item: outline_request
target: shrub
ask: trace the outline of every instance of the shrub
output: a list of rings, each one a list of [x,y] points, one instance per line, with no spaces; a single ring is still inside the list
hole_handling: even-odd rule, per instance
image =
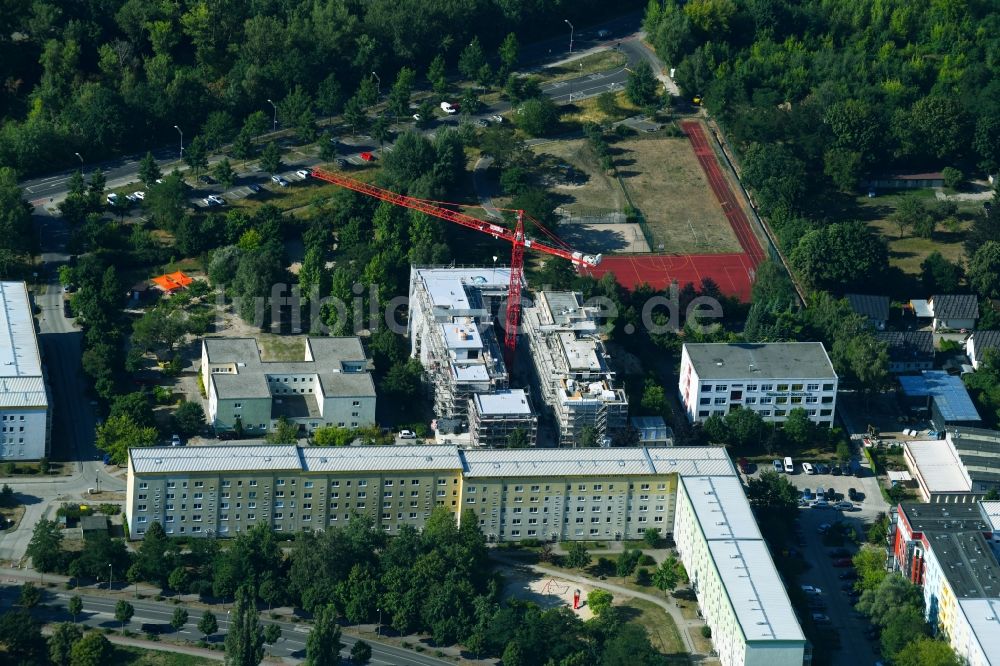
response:
[[[654,558],[647,554],[643,554],[640,558],[638,562],[639,566],[655,566],[656,562]]]
[[[964,174],[959,169],[952,167],[947,167],[942,170],[942,176],[946,187],[957,190],[962,188],[965,178]]]
[[[706,625],[702,627],[701,628],[701,635],[705,638],[711,638],[712,632],[710,627]]]

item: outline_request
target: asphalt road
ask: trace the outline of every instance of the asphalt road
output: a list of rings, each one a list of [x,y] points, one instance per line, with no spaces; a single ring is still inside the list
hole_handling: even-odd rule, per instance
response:
[[[89,627],[121,629],[121,623],[115,620],[115,605],[119,599],[124,599],[133,605],[136,612],[126,628],[143,635],[141,629],[142,624],[167,625],[161,640],[165,642],[179,639],[195,642],[203,638],[196,626],[206,608],[131,598],[127,590],[110,596],[89,595],[84,592],[61,590],[57,592],[45,590],[42,602],[46,607],[35,610],[36,616],[49,622],[73,620],[66,609],[70,596],[79,595],[83,602],[83,611],[76,621]],[[266,646],[266,651],[274,657],[304,659],[310,625],[266,619],[261,621],[263,625],[274,624],[281,628],[282,636],[273,646]],[[366,639],[372,648],[372,664],[388,666],[440,666],[451,662]],[[208,639],[211,644],[222,644],[229,625],[225,611],[213,608],[220,629]],[[175,608],[185,608],[189,614],[188,623],[177,633],[168,626]],[[0,588],[0,596],[8,606],[16,599],[20,588],[7,585]],[[344,633],[341,638],[345,646],[341,654],[347,658],[351,647],[359,638]]]
[[[592,97],[610,90],[621,90],[627,80],[629,66],[646,59],[659,71],[655,55],[643,46],[638,37],[643,12],[636,11],[575,32],[574,54],[597,48],[620,48],[627,58],[627,64],[608,72],[591,74],[564,81],[542,86],[542,92],[560,104]],[[51,206],[61,201],[67,191],[67,183],[75,169],[71,169],[21,182],[27,199],[35,206]],[[136,180],[139,164],[144,152],[93,164],[82,165],[85,175],[99,168],[104,174],[110,189]],[[568,31],[565,37],[557,37],[523,47],[522,62],[560,59],[569,56]],[[180,141],[175,145],[168,145],[152,151],[162,170],[167,170],[178,164]],[[510,104],[503,102],[485,108],[473,118],[487,118],[492,114],[510,111]],[[459,123],[460,117],[454,116],[439,120],[443,124]],[[609,37],[597,39],[598,29],[609,30]]]

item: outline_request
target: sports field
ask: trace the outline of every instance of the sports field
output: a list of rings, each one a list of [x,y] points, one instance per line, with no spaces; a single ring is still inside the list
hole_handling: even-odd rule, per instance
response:
[[[713,192],[710,182],[687,137],[646,139],[638,138],[614,143],[614,148],[620,151],[615,157],[617,168],[637,207],[646,218],[653,240],[652,252],[673,254],[710,254],[739,252],[742,247]]]

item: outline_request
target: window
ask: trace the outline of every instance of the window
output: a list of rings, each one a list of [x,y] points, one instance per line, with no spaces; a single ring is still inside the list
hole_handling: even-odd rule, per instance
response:
[[[146,511],[147,509],[147,505],[145,504],[141,504],[137,506],[137,510],[141,512],[142,511]]]
[[[192,499],[203,499],[203,493],[199,493],[194,493]]]
[[[146,482],[140,482],[139,485],[139,489],[147,489],[148,487],[148,483]]]
[[[826,391],[830,391],[834,390],[834,384],[832,383],[827,383],[823,384],[823,390]]]
[[[820,412],[820,416],[829,416],[833,413],[831,409],[821,409]]]
[[[787,384],[778,384],[777,387],[777,391],[781,392],[784,391],[788,391],[789,389],[789,385]]]
[[[707,410],[702,410],[698,412],[698,416],[701,418],[708,417],[709,415],[709,411]]]
[[[806,387],[808,391],[814,391],[819,390],[819,384],[817,383],[811,383],[806,385],[808,386]]]
[[[802,397],[800,396],[793,396],[791,399],[791,404],[801,404],[802,402]]]
[[[753,391],[757,391],[758,389],[758,385],[756,384],[747,384],[746,387],[746,391],[750,392]]]
[[[231,481],[227,480],[223,480],[220,485],[224,488],[227,488],[231,486]]]
[[[337,488],[340,486],[340,482],[338,481],[332,481],[331,483],[331,487],[336,488]]]
[[[285,484],[285,480],[283,479],[276,479],[276,486],[284,486]]]
[[[352,401],[352,406],[360,406],[360,401],[356,400],[354,401]]]
[[[786,416],[787,412],[786,410],[782,409],[776,409],[774,413],[775,417],[782,417]]]
[[[194,487],[196,488],[200,488],[204,487],[204,482],[202,481],[197,481],[194,483]]]
[[[710,405],[712,400],[711,397],[701,397],[699,403],[701,405]]]
[[[249,484],[248,485],[252,487],[256,487],[258,484],[257,480],[250,480]]]
[[[175,482],[171,481],[168,481],[166,485],[167,488],[175,488]]]
[[[771,410],[769,409],[761,409],[763,410],[759,410],[759,413],[762,417],[766,417],[771,415]]]
[[[773,398],[769,396],[764,396],[760,398],[760,403],[763,404],[770,404],[773,402]]]
[[[804,401],[808,404],[814,404],[818,402],[818,398],[815,396],[808,396]]]
[[[304,484],[304,488],[313,488],[314,486],[314,482],[312,481],[305,481]]]
[[[192,507],[195,510],[201,510],[202,508],[202,503],[194,503]]]
[[[764,391],[772,391],[773,389],[773,384],[762,384],[761,386],[761,390]]]
[[[192,521],[198,522],[202,521],[202,516],[199,514],[195,514],[193,515],[192,516]]]
[[[746,397],[744,401],[747,405],[756,404],[758,398],[754,397]]]
[[[361,487],[365,487],[369,484],[367,480],[361,480],[359,481],[358,482],[358,486]],[[350,485],[350,482],[348,482],[348,485]]]
[[[147,494],[138,494],[137,499],[139,500],[143,500],[147,499]]]
[[[792,384],[791,386],[791,390],[794,391],[802,391],[803,389],[803,384]]]
[[[704,392],[712,392],[713,390],[713,385],[709,384],[707,384],[702,386],[701,391]]]
[[[727,402],[727,398],[723,397],[716,397],[714,400],[714,404],[717,405],[725,405]]]
[[[387,480],[384,482],[384,486],[387,487],[392,487],[393,485],[393,481],[391,480]]]
[[[788,400],[788,397],[784,396],[780,396],[775,399],[776,404],[787,404]]]
[[[726,384],[722,384],[720,385],[716,385],[715,390],[720,392],[728,390],[728,385]]]

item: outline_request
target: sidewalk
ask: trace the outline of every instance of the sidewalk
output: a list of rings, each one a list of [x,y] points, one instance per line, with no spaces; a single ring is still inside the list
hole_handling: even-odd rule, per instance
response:
[[[225,656],[224,652],[193,646],[189,646],[172,643],[164,643],[125,636],[114,632],[104,634],[110,643],[123,646],[155,651],[177,653],[217,661],[225,661]],[[48,636],[53,633],[53,628],[50,624],[42,627],[42,634]],[[283,660],[265,658],[264,662],[271,661],[281,664]]]

